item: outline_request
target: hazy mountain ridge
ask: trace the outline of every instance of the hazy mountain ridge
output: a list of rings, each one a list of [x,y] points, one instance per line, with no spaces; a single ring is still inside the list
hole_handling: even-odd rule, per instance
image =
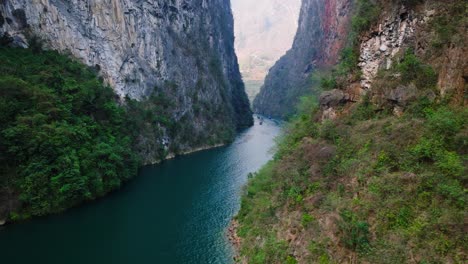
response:
[[[300,4],[300,0],[280,1],[282,0],[261,0],[257,1],[245,0],[232,0],[232,7],[235,18],[235,37],[236,35],[235,47],[244,81],[253,88],[248,91],[250,98],[258,92],[259,86],[263,81],[270,67],[282,56],[291,48],[292,43],[297,27]]]

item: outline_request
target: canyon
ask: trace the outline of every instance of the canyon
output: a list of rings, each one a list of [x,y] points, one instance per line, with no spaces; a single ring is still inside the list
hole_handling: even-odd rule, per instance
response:
[[[346,42],[347,38],[347,32],[350,28],[351,7],[352,1],[342,1],[308,0],[302,1],[298,29],[292,47],[270,70],[266,77],[265,82],[259,94],[255,99],[253,103],[253,107],[255,112],[268,116],[283,118],[293,113],[300,97],[311,92],[318,95],[320,91],[311,89],[311,73],[328,68],[337,63],[340,53]]]
[[[257,1],[243,0],[231,0],[233,12],[235,19],[235,47],[240,66],[240,70],[244,81],[246,85],[246,90],[252,102],[259,91],[269,70],[278,59],[286,53],[291,47],[297,27],[301,0],[295,0],[284,1],[278,0],[261,0]]]

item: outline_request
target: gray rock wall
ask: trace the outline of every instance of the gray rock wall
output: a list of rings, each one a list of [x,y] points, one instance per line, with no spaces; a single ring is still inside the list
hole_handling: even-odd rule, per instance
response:
[[[180,142],[181,151],[186,151],[208,143],[215,144],[219,137],[213,137],[210,141],[210,134],[226,133],[235,129],[251,125],[252,119],[248,101],[240,75],[236,56],[234,52],[233,20],[229,0],[29,0],[0,0],[0,36],[9,36],[17,46],[28,47],[27,35],[35,35],[44,40],[49,48],[69,53],[86,64],[96,68],[107,83],[112,86],[119,96],[143,100],[154,92],[162,94],[173,102],[174,107],[170,110],[173,121],[181,123],[191,132],[195,143]]]

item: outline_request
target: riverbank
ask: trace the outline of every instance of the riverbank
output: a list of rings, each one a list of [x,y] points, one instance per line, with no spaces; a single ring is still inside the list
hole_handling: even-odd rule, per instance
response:
[[[218,143],[220,144],[210,145],[204,146],[196,148],[180,153],[177,154],[173,153],[168,154],[168,155],[165,159],[157,161],[153,163],[149,164],[145,164],[144,166],[149,165],[155,165],[160,163],[164,161],[164,160],[168,160],[173,159],[179,156],[182,156],[192,154],[201,151],[213,149],[220,147],[226,146],[228,144],[224,143]]]
[[[230,222],[230,223],[227,229],[226,234],[227,238],[231,244],[233,248],[234,251],[233,258],[236,263],[240,263],[244,264],[245,263],[243,258],[241,258],[240,253],[241,243],[241,239],[238,235],[239,222],[235,219]]]
[[[242,189],[248,179],[247,175],[258,170],[273,156],[270,150],[274,143],[274,138],[280,133],[281,127],[269,120],[265,120],[262,126],[256,120],[256,125],[241,132],[231,144],[224,146],[177,157],[152,166],[145,166],[139,170],[138,176],[129,181],[118,190],[100,199],[79,206],[60,214],[36,218],[7,226],[0,231],[0,248],[8,248],[8,252],[2,252],[2,261],[21,264],[35,262],[54,264],[59,264],[65,261],[69,264],[94,263],[111,264],[142,263],[234,263],[233,249],[226,235],[230,221],[239,208]],[[28,254],[22,254],[24,248],[28,248]],[[80,254],[76,254],[76,248],[80,248]]]

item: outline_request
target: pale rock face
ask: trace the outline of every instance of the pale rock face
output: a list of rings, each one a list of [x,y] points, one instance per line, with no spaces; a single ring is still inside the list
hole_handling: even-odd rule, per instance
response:
[[[37,34],[47,40],[51,48],[71,52],[75,57],[80,58],[87,64],[92,66],[99,65],[104,77],[120,96],[128,95],[134,98],[140,98],[149,93],[159,81],[164,80],[174,81],[174,75],[184,73],[175,69],[169,63],[179,63],[178,65],[186,68],[195,66],[193,61],[184,58],[183,53],[176,57],[170,54],[175,49],[179,49],[176,36],[185,35],[199,31],[196,27],[205,23],[210,24],[205,33],[211,45],[210,49],[217,49],[218,43],[213,43],[213,35],[216,28],[212,20],[215,18],[196,16],[199,11],[208,13],[210,8],[206,1],[173,1],[173,6],[163,1],[108,0],[87,1],[73,0],[6,0],[0,7],[5,17],[15,17],[14,13],[20,11],[25,13],[27,26],[23,25],[17,20],[12,23],[5,23],[0,32],[5,31],[14,36],[21,35],[25,28],[29,27]],[[194,82],[197,76],[189,74],[187,82]],[[216,41],[223,42],[222,38]],[[208,4],[214,6],[218,4]]]
[[[0,5],[0,37],[5,34],[10,35],[17,46],[27,46],[26,33],[31,32],[44,40],[49,48],[69,53],[91,67],[95,67],[103,78],[116,92],[122,98],[126,96],[140,100],[155,92],[163,95],[174,102],[175,108],[171,109],[173,121],[178,122],[182,119],[191,126],[194,138],[217,130],[221,127],[232,130],[236,128],[251,125],[252,119],[248,101],[241,78],[234,49],[233,21],[229,1],[221,0],[34,0],[1,0]],[[198,146],[185,146],[184,151]],[[193,109],[201,109],[202,115]]]
[[[401,7],[400,12],[393,14],[384,19],[384,23],[380,24],[378,30],[372,34],[369,39],[361,43],[360,54],[361,53],[359,66],[363,73],[361,81],[361,85],[363,89],[367,90],[371,89],[372,81],[377,74],[378,70],[382,68],[387,69],[391,67],[393,58],[402,48],[405,42],[410,38],[414,36],[417,20],[412,18],[412,13]]]

